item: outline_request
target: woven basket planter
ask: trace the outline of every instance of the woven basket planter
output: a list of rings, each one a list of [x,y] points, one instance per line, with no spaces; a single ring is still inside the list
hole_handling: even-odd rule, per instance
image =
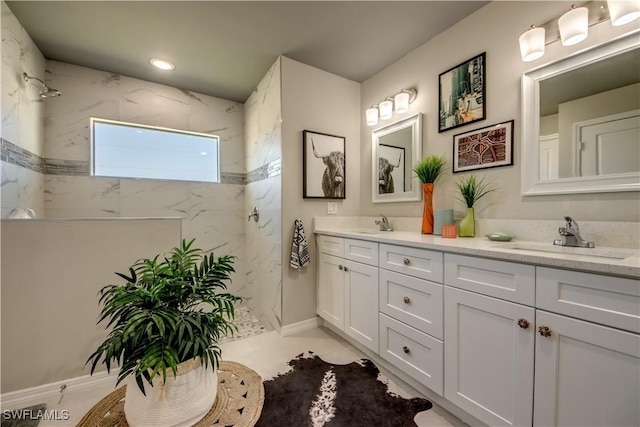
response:
[[[153,379],[153,388],[145,382],[145,388],[146,396],[141,392],[133,376],[128,379],[125,398],[124,409],[127,422],[131,427],[167,427],[193,425],[207,414],[211,408],[216,398],[218,383],[217,373],[211,364],[206,368],[195,359],[178,364],[178,371],[175,379],[169,371],[164,385],[159,375]]]

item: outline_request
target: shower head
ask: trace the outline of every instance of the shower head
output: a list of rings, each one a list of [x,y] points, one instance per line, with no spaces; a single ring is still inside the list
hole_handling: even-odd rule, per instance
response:
[[[43,87],[39,94],[41,98],[45,99],[50,98],[57,97],[61,95],[60,91],[50,87],[42,80],[36,77],[27,75],[27,73],[23,73],[23,78],[27,83],[31,80],[35,80],[40,83]]]

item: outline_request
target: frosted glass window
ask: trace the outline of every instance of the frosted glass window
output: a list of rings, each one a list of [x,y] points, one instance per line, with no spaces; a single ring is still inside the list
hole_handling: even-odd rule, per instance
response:
[[[219,136],[172,129],[147,126],[101,119],[91,118],[91,141],[92,157],[91,172],[93,176],[193,181],[219,182]]]

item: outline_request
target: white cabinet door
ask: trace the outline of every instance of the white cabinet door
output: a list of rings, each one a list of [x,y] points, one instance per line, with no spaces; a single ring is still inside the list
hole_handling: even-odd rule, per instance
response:
[[[549,327],[550,336],[545,337],[538,335],[536,339],[535,364],[535,403],[534,426],[640,426],[640,420],[640,336],[627,332],[538,310],[536,314],[537,327]]]
[[[535,324],[534,320],[535,312],[533,308],[445,286],[444,315],[445,380],[444,387],[444,397],[490,426],[521,426],[532,425],[533,396]]]
[[[345,324],[344,330],[348,335],[378,354],[379,348],[378,309],[378,268],[344,259],[345,295]]]
[[[344,260],[334,256],[320,253],[318,259],[319,263],[318,268],[318,296],[317,314],[331,324],[344,331]]]

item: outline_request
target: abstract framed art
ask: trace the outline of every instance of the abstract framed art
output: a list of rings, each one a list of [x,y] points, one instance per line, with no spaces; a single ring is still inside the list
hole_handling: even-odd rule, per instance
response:
[[[509,121],[455,135],[453,138],[453,173],[486,168],[513,165],[513,136],[514,120]]]
[[[481,120],[486,119],[485,74],[486,52],[484,52],[444,72],[439,75],[439,133],[458,127]]]

